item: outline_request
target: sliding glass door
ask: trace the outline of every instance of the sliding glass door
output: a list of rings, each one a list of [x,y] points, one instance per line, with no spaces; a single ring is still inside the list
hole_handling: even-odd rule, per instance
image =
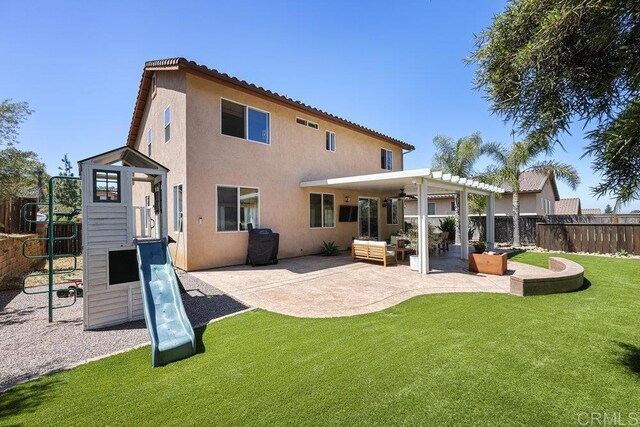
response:
[[[360,239],[378,240],[379,236],[379,201],[377,198],[359,197],[358,200],[358,231]]]

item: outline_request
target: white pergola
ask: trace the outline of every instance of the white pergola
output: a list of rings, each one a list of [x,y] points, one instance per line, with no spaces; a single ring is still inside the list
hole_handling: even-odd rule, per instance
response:
[[[393,172],[389,172],[365,175],[306,181],[300,183],[300,187],[325,187],[356,191],[367,191],[393,195],[398,194],[401,189],[408,195],[416,195],[418,202],[418,237],[419,273],[428,275],[429,269],[428,231],[428,199],[429,195],[458,193],[460,197],[460,230],[468,230],[469,222],[468,199],[469,194],[485,195],[488,199],[486,214],[486,227],[487,249],[492,250],[495,244],[495,193],[504,193],[504,189],[468,178],[456,176],[429,169],[416,169]],[[460,255],[461,259],[468,259],[468,250],[469,240],[467,232],[460,232],[461,248]]]

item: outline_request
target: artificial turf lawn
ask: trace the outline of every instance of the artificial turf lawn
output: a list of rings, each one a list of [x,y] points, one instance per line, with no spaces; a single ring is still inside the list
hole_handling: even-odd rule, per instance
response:
[[[299,319],[262,311],[249,312],[209,325],[201,334],[200,354],[162,368],[151,369],[148,346],[20,385],[0,396],[0,424],[164,425],[193,424],[217,425],[240,424],[508,424],[552,425],[577,424],[579,412],[620,413],[622,422],[640,411],[640,261],[566,255],[584,266],[589,288],[574,293],[526,298],[494,294],[444,294],[418,297],[381,312],[348,318]],[[548,254],[527,253],[516,256],[516,260],[546,267]]]

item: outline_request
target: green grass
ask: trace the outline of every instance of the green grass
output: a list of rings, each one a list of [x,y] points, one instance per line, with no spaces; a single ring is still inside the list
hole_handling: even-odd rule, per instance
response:
[[[298,319],[262,311],[250,312],[209,325],[201,334],[201,354],[165,367],[152,369],[148,347],[121,354],[21,385],[0,396],[0,424],[166,425],[291,424],[483,424],[576,425],[579,412],[620,412],[623,418],[630,412],[640,412],[640,261],[584,256],[566,256],[583,264],[590,286],[581,292],[529,298],[492,294],[460,294],[421,296],[382,312],[348,318],[324,319]],[[548,254],[524,253],[514,259],[546,267]]]

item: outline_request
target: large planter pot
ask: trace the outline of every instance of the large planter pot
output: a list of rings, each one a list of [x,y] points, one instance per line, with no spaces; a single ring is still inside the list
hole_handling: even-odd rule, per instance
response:
[[[417,255],[412,255],[409,257],[410,263],[410,269],[413,271],[418,271],[419,269],[419,259]]]
[[[506,272],[507,266],[507,253],[496,254],[480,253],[482,254],[472,253],[469,256],[469,271],[487,274],[502,275]]]

